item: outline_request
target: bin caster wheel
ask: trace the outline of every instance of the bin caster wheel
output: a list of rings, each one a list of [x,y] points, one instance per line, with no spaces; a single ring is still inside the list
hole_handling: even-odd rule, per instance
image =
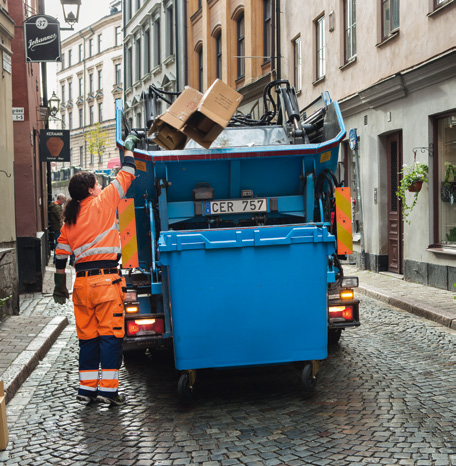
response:
[[[191,378],[191,373],[187,372],[181,375],[179,379],[177,388],[179,400],[182,402],[190,402],[193,398],[194,393],[194,389],[190,382]]]
[[[301,378],[304,389],[305,390],[310,392],[315,390],[316,385],[317,381],[317,376],[313,374],[313,364],[306,364],[303,369]]]

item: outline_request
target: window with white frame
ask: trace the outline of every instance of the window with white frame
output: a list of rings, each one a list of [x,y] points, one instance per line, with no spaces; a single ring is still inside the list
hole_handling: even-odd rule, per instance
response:
[[[173,6],[172,4],[167,8],[166,12],[167,34],[167,56],[170,56],[174,54],[174,29],[173,10]]]
[[[103,104],[101,101],[98,105],[98,110],[99,122],[102,123],[103,121]]]
[[[79,44],[78,48],[79,50],[79,62],[82,62],[84,57],[83,54],[83,44]]]
[[[132,68],[133,64],[132,53],[132,49],[131,45],[127,47],[126,60],[126,87],[128,88],[132,86]]]
[[[381,0],[382,4],[382,38],[385,39],[387,38],[394,32],[399,28],[399,0]]]
[[[344,62],[346,63],[351,60],[355,57],[357,52],[356,47],[356,0],[344,0],[344,28],[345,32],[344,37]]]
[[[302,58],[301,51],[301,37],[297,37],[293,42],[294,67],[294,86],[297,92],[301,90],[302,82],[302,61],[301,63]]]
[[[92,105],[90,106],[89,107],[89,119],[90,125],[93,125],[94,123],[94,106]]]
[[[120,26],[116,26],[115,29],[115,46],[117,46],[121,45],[122,41],[121,32],[121,28]]]
[[[121,66],[121,64],[116,64],[115,67],[115,84],[118,85],[122,83]]]
[[[68,52],[68,67],[71,67],[72,65],[72,49],[69,49]]]
[[[69,117],[69,129],[72,130],[73,128],[73,113],[71,112],[70,111],[68,115]]]
[[[89,93],[93,93],[94,91],[94,77],[93,73],[90,73],[89,76]]]
[[[63,115],[62,113],[61,124],[62,129],[66,129],[66,117],[64,113]]]
[[[323,78],[325,75],[325,69],[326,65],[325,60],[325,16],[323,15],[315,21],[316,31],[316,80]]]
[[[141,52],[141,41],[140,37],[137,37],[135,41],[135,81],[137,81],[141,79],[141,65],[142,61]]]
[[[71,80],[68,84],[68,97],[69,101],[72,101],[73,98],[72,93],[72,84]]]
[[[160,19],[158,16],[154,21],[153,29],[154,39],[154,67],[158,66],[161,62],[161,42]]]
[[[79,149],[79,166],[82,167],[84,166],[83,153],[83,146],[80,146]]]
[[[99,34],[98,37],[98,53],[101,53],[103,49],[102,44],[102,34]]]
[[[245,31],[244,14],[243,12],[237,20],[237,78],[242,78],[245,74]]]
[[[83,78],[81,77],[79,78],[78,79],[78,89],[79,93],[78,97],[82,97],[83,95]]]
[[[98,70],[98,90],[102,90],[103,88],[103,82],[102,73],[102,69]]]
[[[94,43],[93,44],[93,39],[92,37],[89,41],[89,57],[92,57],[94,53],[94,47],[93,49]]]
[[[144,32],[144,73],[147,74],[151,71],[150,50],[150,31],[148,27]]]
[[[61,99],[62,103],[65,103],[65,84],[62,84],[61,87]]]
[[[82,128],[84,126],[83,117],[83,110],[81,107],[79,110],[79,126]]]
[[[215,41],[216,63],[216,76],[218,79],[222,79],[222,34],[220,29],[215,37]]]

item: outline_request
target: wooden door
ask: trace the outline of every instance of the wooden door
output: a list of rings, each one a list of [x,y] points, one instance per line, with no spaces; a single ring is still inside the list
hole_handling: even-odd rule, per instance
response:
[[[403,260],[403,250],[401,206],[398,198],[396,194],[400,180],[400,173],[402,166],[402,142],[401,133],[397,132],[388,136],[387,141],[388,173],[388,271],[400,274],[403,270],[402,266]]]

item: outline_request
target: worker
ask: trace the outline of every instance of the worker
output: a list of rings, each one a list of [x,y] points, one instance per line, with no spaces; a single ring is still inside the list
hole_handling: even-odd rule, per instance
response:
[[[66,197],[63,193],[57,194],[57,199],[49,204],[49,229],[52,234],[53,232],[54,240],[54,251],[56,246],[57,242],[63,222],[63,205],[66,201]],[[55,255],[54,257],[54,264],[55,262]]]
[[[128,135],[125,141],[124,154],[122,166],[115,180],[102,190],[93,173],[83,171],[76,174],[70,179],[69,186],[70,199],[64,211],[64,221],[56,250],[56,265],[54,299],[58,304],[64,304],[69,295],[66,285],[65,267],[68,256],[74,253],[76,276],[73,289],[73,300],[77,334],[79,341],[79,386],[77,400],[88,403],[96,400],[111,405],[122,405],[125,401],[125,396],[118,393],[118,377],[122,359],[122,342],[124,335],[124,310],[123,303],[126,296],[126,286],[125,279],[121,277],[118,264],[121,255],[120,236],[116,216],[116,210],[135,177],[135,165],[132,151],[139,140],[135,135]]]

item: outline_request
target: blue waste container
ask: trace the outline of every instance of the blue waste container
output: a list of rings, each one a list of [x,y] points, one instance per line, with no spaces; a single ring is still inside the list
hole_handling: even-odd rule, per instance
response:
[[[181,370],[208,368],[222,368],[317,360],[327,358],[327,310],[328,256],[335,251],[335,239],[324,227],[315,225],[285,225],[259,227],[182,231],[164,231],[159,235],[159,260],[164,266],[164,283],[168,288],[172,322],[176,369]]]

